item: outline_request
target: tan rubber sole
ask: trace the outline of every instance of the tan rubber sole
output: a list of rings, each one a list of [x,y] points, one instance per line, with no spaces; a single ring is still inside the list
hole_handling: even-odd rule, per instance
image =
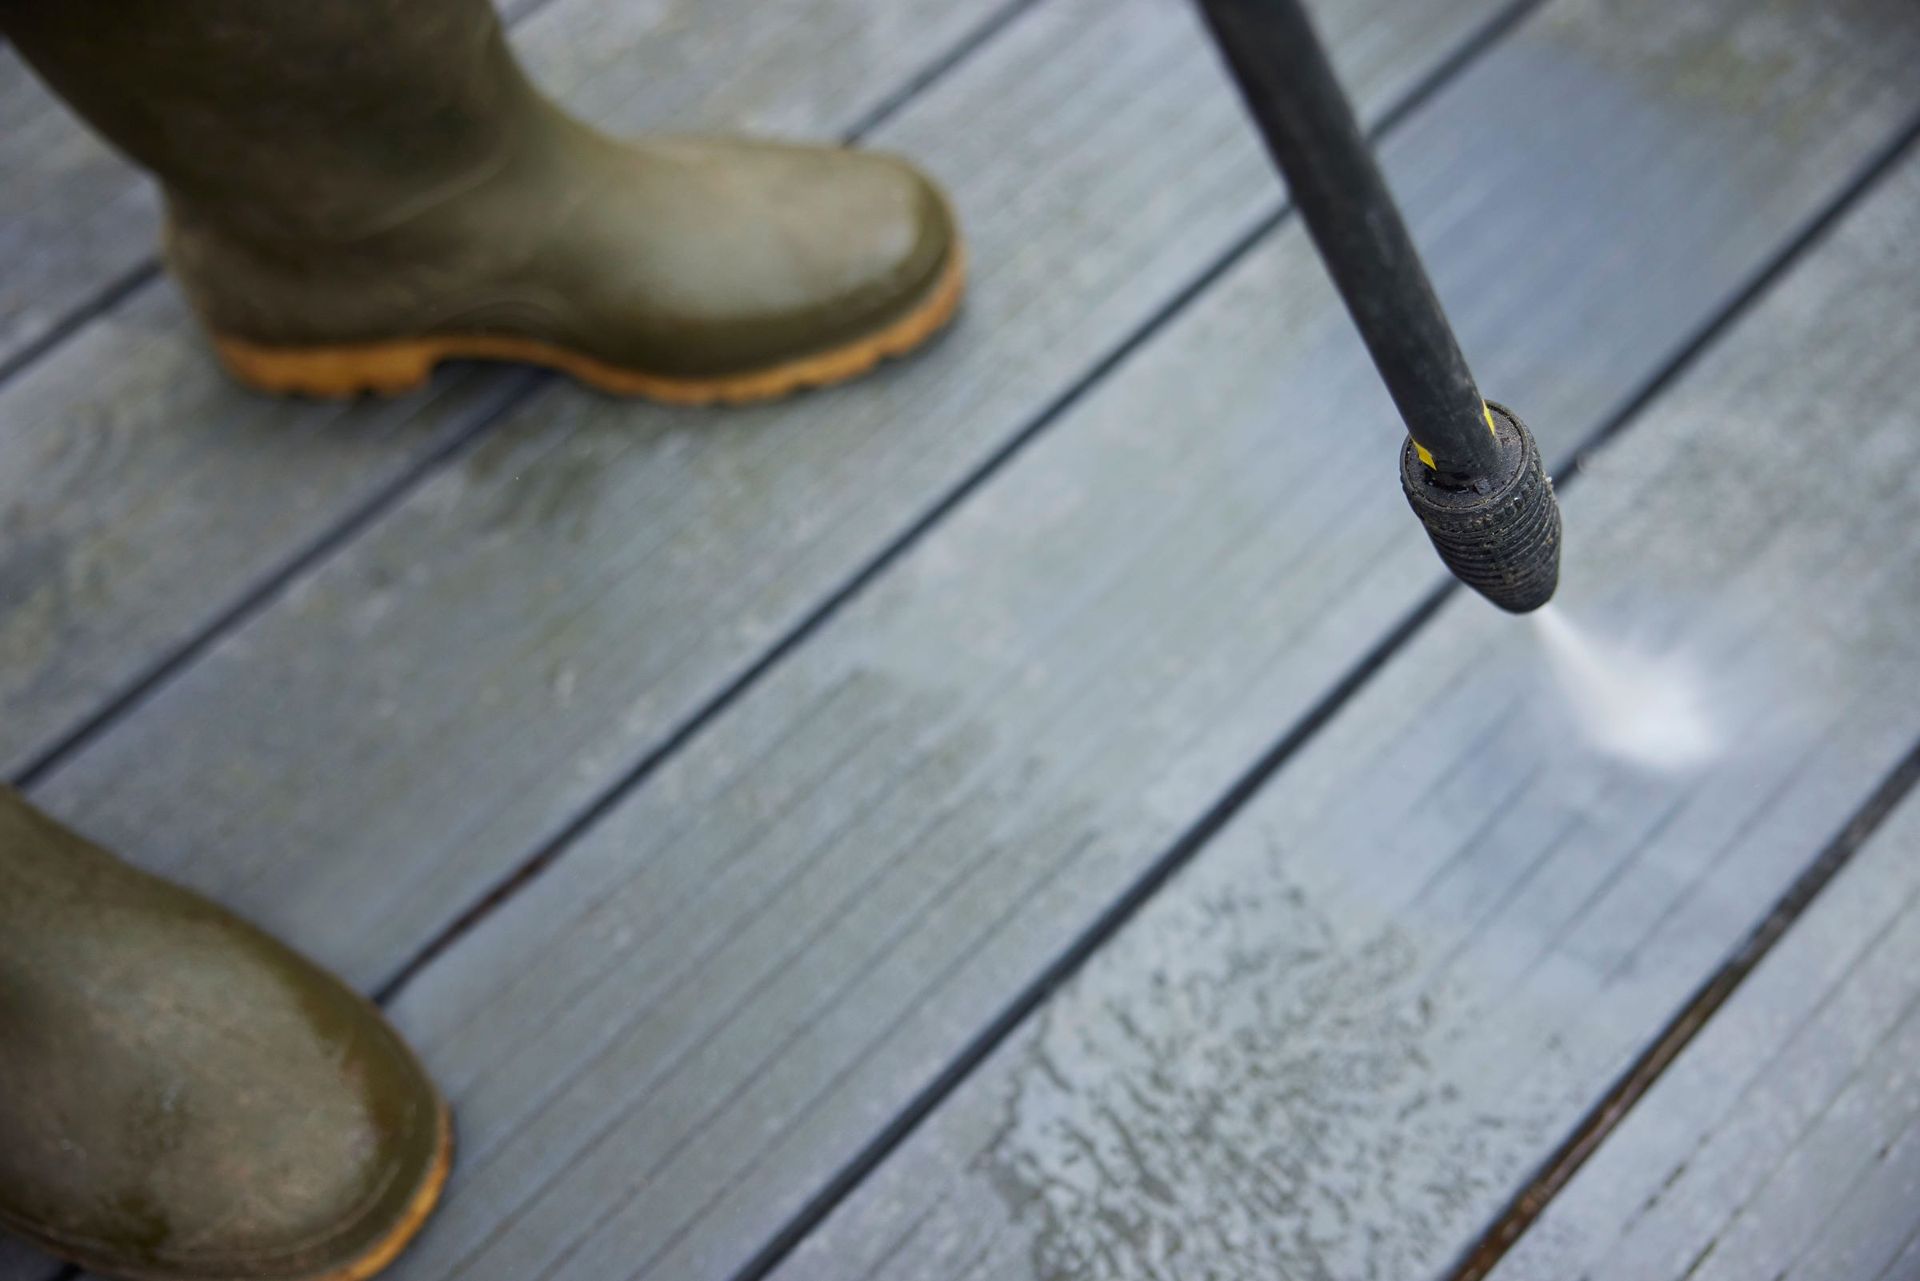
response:
[[[450,1110],[443,1100],[437,1110],[438,1135],[434,1162],[392,1229],[373,1246],[342,1267],[323,1273],[310,1274],[301,1281],[369,1281],[392,1265],[417,1236],[440,1203],[450,1177],[454,1145],[454,1129]],[[13,1229],[27,1241],[90,1271],[129,1277],[156,1277],[162,1275],[128,1267],[123,1262],[103,1254],[96,1257],[89,1251],[64,1248],[61,1243],[45,1240],[28,1229]]]
[[[882,360],[906,354],[926,342],[951,320],[966,286],[966,253],[957,244],[946,269],[920,305],[882,330],[838,348],[747,373],[709,379],[662,376],[622,367],[541,341],[489,335],[448,335],[365,344],[289,348],[264,346],[215,334],[214,344],[222,364],[237,381],[270,394],[341,398],[365,394],[398,395],[421,387],[441,361],[461,359],[525,363],[558,370],[611,395],[641,397],[675,405],[743,404],[780,398],[803,389],[833,385],[863,375]]]
[[[439,1139],[435,1160],[425,1179],[391,1232],[369,1250],[344,1268],[315,1279],[315,1281],[368,1281],[389,1267],[416,1237],[437,1207],[449,1181],[453,1151],[453,1129],[450,1111],[444,1101],[439,1106]]]

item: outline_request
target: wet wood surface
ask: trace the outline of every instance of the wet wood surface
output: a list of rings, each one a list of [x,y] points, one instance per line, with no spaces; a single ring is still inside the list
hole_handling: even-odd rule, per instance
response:
[[[1278,205],[1279,193],[1183,0],[1069,0],[1036,8],[880,127],[870,141],[916,154],[951,186],[979,264],[961,324],[932,350],[852,387],[736,414],[648,409],[553,383],[435,469],[338,552],[279,587],[266,607],[32,790],[45,803],[156,869],[218,894],[367,985],[378,985],[424,942],[589,808],[947,492],[1037,418]],[[1494,9],[1487,0],[1420,6],[1420,21],[1386,21],[1398,0],[1365,0],[1329,13],[1332,33],[1351,32],[1353,80],[1375,112],[1446,58]],[[169,541],[190,571],[243,545],[206,535]],[[387,431],[427,447],[454,426],[430,409]],[[264,436],[248,454],[265,471],[285,460]]]
[[[1596,750],[1562,713],[1534,631],[1460,595],[1183,871],[955,1091],[790,1259],[780,1279],[1250,1276],[1428,1278],[1446,1271],[1911,748],[1920,719],[1920,638],[1907,623],[1920,605],[1920,412],[1909,386],[1920,256],[1909,230],[1920,201],[1920,158],[1913,159],[1613,445],[1565,496],[1567,562],[1559,609],[1604,638],[1610,620],[1644,620],[1643,645],[1694,666],[1717,746],[1696,768],[1655,771]],[[1771,1277],[1786,1260],[1759,1246],[1723,1275]],[[1912,1112],[1912,1058],[1880,1084]],[[1911,1231],[1912,1202],[1886,1211],[1876,1231]],[[1902,1163],[1869,1192],[1880,1206],[1912,1171]],[[1673,1271],[1597,1267],[1594,1277],[1680,1277]],[[1853,1216],[1873,1211],[1832,1188],[1825,1197]],[[1763,1129],[1791,1119],[1756,1102]],[[1900,1001],[1920,995],[1910,966]]]
[[[30,359],[34,348],[53,343],[59,330],[116,285],[151,269],[156,247],[157,203],[153,190],[38,84],[13,48],[0,42],[0,263],[0,371]]]
[[[455,443],[471,438],[534,383],[523,371],[451,369],[420,395],[381,405],[275,402],[235,387],[222,376],[172,284],[161,277],[120,300],[0,385],[0,774],[14,774],[40,761],[90,718],[269,593],[291,572],[420,481]],[[516,44],[547,89],[609,129],[750,129],[815,138],[848,132],[887,105],[1001,12],[1001,0],[921,0],[879,8],[862,0],[793,0],[776,23],[752,18],[760,6],[739,0],[684,7],[549,0],[516,31]],[[35,280],[59,259],[91,269],[111,258],[72,239],[125,204],[128,208],[96,238],[149,253],[158,231],[141,183],[115,162],[88,160],[87,185],[59,168],[67,149],[94,158],[98,150],[15,64],[0,61],[0,109],[27,117],[0,136],[0,165],[19,155],[23,173],[0,171],[1,200],[32,200],[39,216],[0,220],[7,256],[0,299],[16,287],[54,316],[66,298],[95,288]],[[109,201],[102,166],[129,194]]]
[[[502,1277],[619,1266],[661,1276],[726,1276],[870,1137],[1377,635],[1409,607],[1435,574],[1390,485],[1368,485],[1384,449],[1359,431],[1329,453],[1314,502],[1290,494],[1286,468],[1344,407],[1378,402],[1371,375],[1298,232],[1284,232],[1252,257],[901,561],[888,576],[602,822],[505,911],[424,975],[397,1010],[460,1097],[470,1136],[462,1195],[409,1266],[420,1276]],[[1448,245],[1442,277],[1491,385],[1509,387],[1562,452],[1612,406],[1582,390],[1636,384],[1678,347],[1743,274],[1722,254],[1743,216],[1780,220],[1749,232],[1758,260],[1865,156],[1812,158],[1798,206],[1756,206],[1749,193],[1714,209],[1698,202],[1702,158],[1762,164],[1723,135],[1694,153],[1674,147],[1669,120],[1633,124],[1571,94],[1509,153],[1486,152],[1479,201],[1465,199],[1445,158],[1488,127],[1521,74],[1587,34],[1573,11],[1517,32],[1386,148],[1407,199],[1433,243]],[[1617,272],[1589,249],[1625,225],[1663,227],[1660,270]],[[1635,203],[1664,154],[1687,212]],[[1914,108],[1889,75],[1851,100],[1885,101],[1889,126]],[[1505,202],[1549,155],[1580,157],[1589,184],[1550,170]],[[1613,28],[1651,48],[1668,48],[1680,32],[1645,21]],[[1587,334],[1611,316],[1609,344],[1542,342],[1542,331]],[[1468,285],[1503,270],[1503,291],[1476,304]],[[1192,411],[1214,426],[1205,433],[1166,429]],[[1826,53],[1838,71],[1866,44]],[[1676,301],[1691,269],[1692,307]]]
[[[1907,800],[1652,1089],[1492,1276],[1492,1281],[1572,1281],[1576,1278],[1687,1276],[1691,1281],[1783,1276],[1793,1281],[1903,1281],[1920,1275],[1920,923],[1920,800]]]
[[[1731,747],[1706,768],[1656,777],[1583,747],[1549,688],[1534,632],[1465,599],[1448,603],[1067,986],[979,1066],[955,1059],[1440,583],[1393,482],[1393,414],[1261,156],[1187,7],[1173,0],[662,6],[550,0],[515,35],[544,82],[599,121],[845,133],[917,156],[950,185],[972,238],[977,281],[959,327],[925,355],[848,389],[727,415],[623,405],[520,372],[456,370],[394,404],[278,405],[225,385],[164,279],[132,289],[0,385],[0,767],[34,770],[35,798],[135,861],[218,894],[371,990],[531,857],[536,868],[401,989],[392,1009],[456,1102],[464,1141],[451,1200],[395,1277],[734,1277],[944,1071],[966,1078],[787,1260],[782,1277],[1439,1276],[1904,751],[1916,731],[1914,408],[1899,362],[1915,346],[1920,180],[1907,162],[1607,449],[1568,496],[1568,614],[1703,658]],[[1480,377],[1562,460],[1663,374],[1902,134],[1920,107],[1920,19],[1894,1],[1658,4],[1650,0],[1327,0],[1315,10],[1369,119],[1390,121],[1382,153]],[[30,175],[0,202],[6,241],[48,241],[34,272],[0,287],[0,353],[53,331],[116,261],[47,229],[86,200],[116,247],[153,215],[131,182],[0,66],[0,173]],[[1624,1130],[1508,1263],[1513,1276],[1551,1275],[1558,1241],[1611,1277],[1599,1245],[1678,1139]],[[1735,1187],[1682,1182],[1688,1216],[1637,1227],[1648,1260],[1724,1235],[1726,1268],[1820,1245],[1776,1214],[1742,1228]],[[1755,1205],[1884,1126],[1854,1107],[1772,1152]],[[1798,988],[1699,1042],[1656,1117],[1808,996]],[[1808,948],[1855,1008],[1901,998],[1903,982],[1842,948]],[[1865,1177],[1859,1210],[1891,1250],[1910,1137]],[[1908,1087],[1863,1041],[1859,1085],[1807,1086],[1806,1108]],[[0,1249],[0,1279],[40,1278],[44,1263]]]

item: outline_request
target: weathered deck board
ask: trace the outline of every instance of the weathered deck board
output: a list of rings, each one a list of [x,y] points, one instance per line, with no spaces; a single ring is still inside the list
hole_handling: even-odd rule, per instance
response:
[[[49,1261],[23,1243],[8,1237],[0,1237],[0,1278],[7,1278],[11,1281],[38,1281],[49,1274]]]
[[[404,476],[528,380],[521,374],[449,373],[429,393],[394,404],[346,407],[276,403],[235,390],[214,370],[175,293],[165,282],[140,290],[0,388],[0,776],[15,772],[91,712],[101,699],[162,658],[360,505]],[[845,132],[891,99],[998,10],[997,0],[871,4],[864,0],[785,0],[777,7],[727,0],[686,7],[556,0],[514,38],[542,84],[606,127],[627,130],[673,125],[823,135]],[[0,357],[58,321],[62,308],[100,283],[71,270],[113,267],[104,249],[146,251],[152,212],[139,178],[91,141],[0,46],[0,175],[6,194],[0,216],[21,241],[4,280],[41,309],[14,331],[13,293],[0,291]],[[25,1248],[0,1244],[0,1279],[44,1277],[49,1264]],[[102,250],[50,235],[44,223],[86,230],[85,211],[106,210],[94,234]]]
[[[740,1264],[1435,579],[1393,484],[1390,412],[1300,236],[1273,239],[1060,422],[495,917],[423,975],[397,1007],[460,1106],[467,1142],[453,1201],[401,1274],[413,1278],[623,1274],[721,1278]],[[1905,72],[1920,26],[1881,5],[1829,24],[1809,7],[1742,21],[1742,10],[1564,3],[1525,25],[1430,104],[1386,150],[1488,382],[1524,405],[1551,444],[1565,449],[1654,368],[1919,105]],[[1751,73],[1739,105],[1647,95],[1637,50],[1678,67],[1717,57]],[[1304,494],[1279,462],[1324,448],[1324,471]],[[1480,163],[1465,190],[1452,160],[1471,139]],[[1329,436],[1328,421],[1382,424]]]
[[[1920,638],[1906,622],[1920,605],[1920,404],[1912,392],[1920,158],[1912,156],[1585,475],[1565,501],[1568,558],[1559,607],[1578,620],[1648,625],[1659,645],[1697,665],[1726,750],[1693,772],[1649,772],[1605,758],[1562,715],[1532,629],[1458,596],[1223,831],[989,1059],[789,1259],[780,1281],[857,1277],[884,1255],[887,1281],[966,1276],[1113,1278],[1183,1275],[1405,1279],[1439,1275],[1910,748],[1920,729]],[[1003,939],[1049,913],[1022,903],[997,927]]]
[[[1493,1272],[1492,1281],[1570,1281],[1604,1278],[1674,1279],[1787,1278],[1791,1281],[1910,1281],[1920,1270],[1898,1260],[1920,1229],[1920,881],[1920,798],[1911,798],[1875,835],[1632,1111]]]
[[[154,258],[156,203],[152,189],[50,97],[11,47],[0,39],[0,263],[0,368],[5,368],[101,292]]]
[[[528,383],[525,374],[501,371],[448,373],[428,393],[392,404],[334,405],[277,403],[243,392],[220,376],[170,283],[158,281],[127,298],[0,388],[0,776],[14,773],[309,548]],[[554,0],[516,32],[516,43],[544,84],[596,120],[614,129],[734,127],[817,135],[843,132],[889,100],[997,10],[1002,0],[925,0],[880,6],[865,0],[782,0],[777,6],[730,0],[688,7]],[[29,264],[73,246],[27,220],[19,255],[10,260]],[[88,194],[103,211],[111,205],[103,193],[63,192],[61,219],[76,235],[93,224],[67,207]],[[114,245],[152,240],[143,201],[139,231],[114,223],[98,233]],[[67,125],[49,123],[0,146],[25,151],[44,131],[65,138]]]
[[[620,404],[555,383],[359,539],[34,790],[48,805],[152,867],[212,890],[365,983],[377,981],[634,765],[806,613],[1275,208],[1279,194],[1184,0],[1071,0],[1034,9],[886,125],[874,139],[925,158],[951,185],[974,245],[978,281],[960,327],[933,352],[854,387],[748,413],[672,412]],[[1333,39],[1374,111],[1442,61],[1493,8],[1493,0],[1356,0],[1330,10]],[[234,555],[230,537],[207,534],[184,557]]]

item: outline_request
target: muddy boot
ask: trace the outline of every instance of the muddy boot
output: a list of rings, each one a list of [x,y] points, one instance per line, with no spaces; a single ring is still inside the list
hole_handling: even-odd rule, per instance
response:
[[[399,391],[421,384],[439,359],[517,360],[559,368],[606,391],[685,403],[756,400],[851,377],[926,340],[952,313],[962,288],[965,262],[950,210],[936,187],[902,160],[848,150],[717,139],[613,140],[568,117],[530,85],[510,53],[488,0],[0,0],[0,26],[39,73],[110,140],[161,179],[168,211],[167,257],[233,375],[266,391],[331,395]]]
[[[0,789],[0,1229],[107,1276],[174,1281],[362,1281],[389,1263],[422,1225],[444,1185],[451,1150],[447,1113],[411,1053],[370,1004],[278,943],[201,898],[133,870]]]

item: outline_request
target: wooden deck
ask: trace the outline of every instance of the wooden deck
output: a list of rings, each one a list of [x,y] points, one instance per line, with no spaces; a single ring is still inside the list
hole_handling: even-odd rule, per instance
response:
[[[1900,0],[1323,0],[1315,6],[1485,388],[1528,418],[1564,483],[1566,613],[1602,634],[1646,634],[1702,666],[1730,746],[1700,769],[1656,774],[1608,758],[1570,731],[1532,629],[1451,590],[1394,485],[1394,416],[1188,7],[1177,0],[714,0],[691,6],[522,0],[514,38],[546,85],[611,128],[743,127],[910,151],[949,184],[972,239],[977,282],[958,327],[931,350],[855,386],[749,412],[676,411],[614,402],[521,370],[453,368],[415,398],[353,407],[270,402],[223,381],[153,258],[153,197],[7,59],[0,82],[0,766],[47,808],[130,857],[235,904],[378,996],[421,1048],[458,1109],[461,1157],[446,1208],[393,1274],[399,1281],[1350,1278],[1920,1279],[1920,716],[1920,14]],[[47,1281],[51,1263],[0,1245],[0,1281]]]

